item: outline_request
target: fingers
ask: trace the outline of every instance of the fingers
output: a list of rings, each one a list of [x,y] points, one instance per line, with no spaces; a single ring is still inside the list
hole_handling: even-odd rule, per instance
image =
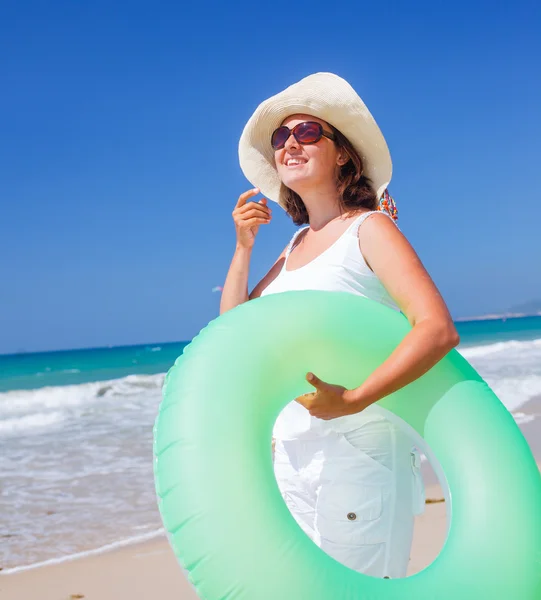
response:
[[[267,205],[267,199],[263,198],[258,202],[249,200],[259,193],[260,189],[256,187],[249,190],[240,195],[232,212],[236,232],[237,242],[237,246],[243,248],[252,248],[255,242],[255,239],[261,225],[269,224],[271,220],[271,211]]]
[[[298,403],[305,407],[309,411],[313,409],[314,405],[315,393],[307,393],[309,394],[304,394],[294,399],[298,402]]]
[[[310,372],[306,374],[306,379],[310,384],[318,389],[322,389],[325,385],[323,381],[319,379],[316,375]]]
[[[239,205],[240,199],[247,194],[250,194],[254,190],[241,195],[233,212],[242,213],[249,210],[256,209],[260,210],[265,213],[271,214],[272,210],[267,206],[267,199],[263,198],[258,202],[247,202],[247,199],[245,200]]]
[[[271,215],[265,212],[261,211],[254,207],[247,210],[243,212],[237,211],[237,210],[233,212],[233,217],[235,221],[239,224],[246,225],[247,221],[256,219],[260,222],[266,222],[271,220]]]
[[[252,226],[256,224],[261,224],[268,223],[272,217],[272,211],[267,205],[267,199],[264,198],[258,202],[248,202],[249,199],[259,193],[259,188],[254,188],[240,195],[232,215],[236,223],[243,226]]]
[[[336,415],[330,416],[324,407],[318,405],[315,398],[315,393],[309,393],[295,398],[295,402],[296,401],[307,409],[311,416],[325,420],[329,420],[332,418],[336,417]]]
[[[248,203],[248,204],[233,211],[233,214],[245,217],[250,216],[259,216],[269,218],[272,216],[272,211],[267,207],[261,205],[261,204],[253,202]]]
[[[258,189],[260,188],[254,188],[252,189],[247,191],[240,195],[236,204],[235,208],[240,208],[240,207],[245,205],[248,199],[258,194],[260,190]]]
[[[252,219],[243,220],[242,222],[242,226],[249,227],[256,225],[263,224],[268,224],[270,221],[270,219],[264,218],[250,218]]]

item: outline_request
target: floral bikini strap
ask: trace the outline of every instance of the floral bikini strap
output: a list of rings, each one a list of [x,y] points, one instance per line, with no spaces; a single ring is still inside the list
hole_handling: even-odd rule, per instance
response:
[[[386,188],[379,202],[377,210],[386,212],[394,221],[398,221],[398,210],[396,204],[394,200],[390,195]]]

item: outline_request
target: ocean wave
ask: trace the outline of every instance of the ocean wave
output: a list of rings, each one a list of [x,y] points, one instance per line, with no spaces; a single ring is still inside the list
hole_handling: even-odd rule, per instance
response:
[[[472,365],[485,380],[509,410],[515,411],[533,398],[541,394],[541,338],[536,340],[520,341],[515,340],[480,346],[475,346],[458,350]]]
[[[52,370],[50,367],[46,367],[44,371],[39,371],[34,374],[34,376],[38,377],[42,377],[50,374]],[[68,369],[60,370],[59,373],[72,374],[80,373],[81,371],[78,369],[74,368],[72,369]]]
[[[0,433],[17,428],[17,430],[41,428],[48,425],[55,425],[59,420],[59,411],[75,411],[74,416],[78,414],[77,410],[82,410],[98,403],[106,402],[112,404],[120,410],[124,404],[131,402],[139,397],[142,401],[150,395],[159,395],[163,384],[165,373],[151,375],[131,375],[119,379],[64,386],[46,387],[29,390],[16,390],[0,393]]]
[[[536,340],[520,341],[513,340],[504,342],[498,342],[491,344],[461,348],[457,348],[459,352],[464,358],[468,359],[482,357],[500,353],[505,353],[509,352],[518,353],[528,353],[534,351],[541,351],[541,339],[534,339]]]
[[[515,420],[518,425],[522,425],[530,422],[536,420],[536,416],[531,414],[526,414],[521,412],[512,413]]]
[[[494,392],[511,412],[524,405],[529,401],[535,397],[541,395],[541,375],[531,375],[524,377],[515,377],[499,378],[496,376],[487,376],[486,380]]]
[[[0,436],[13,435],[32,430],[47,428],[60,423],[65,420],[65,414],[61,411],[54,411],[45,413],[41,412],[30,414],[20,417],[9,418],[0,420]]]
[[[131,411],[135,420],[137,411],[148,411],[159,399],[165,373],[149,375],[130,375],[122,378],[64,386],[52,386],[28,390],[16,390],[0,393],[0,436],[14,431],[40,433],[45,429],[54,427],[67,419],[75,419],[97,410],[115,411],[115,418],[122,419]],[[480,346],[466,347],[457,349],[474,367],[487,382],[509,410],[514,411],[534,397],[541,394],[541,339],[527,341],[509,341]],[[149,347],[151,351],[160,347]]]

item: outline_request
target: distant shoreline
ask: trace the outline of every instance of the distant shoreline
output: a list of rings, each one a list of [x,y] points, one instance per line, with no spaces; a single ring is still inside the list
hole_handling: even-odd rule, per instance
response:
[[[182,344],[187,345],[192,340],[168,341],[134,343],[128,344],[124,343],[118,344],[111,344],[100,346],[65,348],[58,348],[50,350],[26,350],[22,348],[15,352],[0,352],[0,359],[4,359],[28,355],[34,355],[43,354],[81,352],[127,349],[135,347],[159,347],[174,346]],[[533,317],[541,317],[541,311],[530,313],[513,313],[491,314],[484,315],[452,318],[455,323],[474,322],[482,321],[515,319]]]
[[[494,314],[490,314],[478,316],[462,317],[455,318],[454,321],[456,322],[475,321],[512,319],[530,317],[536,317],[541,316],[541,311],[534,313],[514,313]]]

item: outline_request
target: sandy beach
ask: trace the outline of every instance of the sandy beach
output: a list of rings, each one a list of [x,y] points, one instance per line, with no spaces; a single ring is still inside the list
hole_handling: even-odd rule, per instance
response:
[[[180,600],[197,600],[197,596],[183,574],[166,539],[162,536],[153,540],[65,562],[0,575],[0,598],[8,600],[143,600],[174,597]],[[444,543],[446,528],[445,504],[440,486],[435,481],[435,475],[426,463],[422,468],[426,485],[426,511],[417,518],[408,575],[420,572],[436,558]],[[524,423],[521,427],[541,467],[541,428],[538,422]],[[541,414],[541,397],[537,397],[525,407],[525,414]]]
[[[0,576],[0,598],[8,600],[72,600],[76,599],[95,600],[148,600],[152,598],[176,597],[180,600],[198,600],[191,586],[186,580],[166,539],[164,537],[152,541],[55,565],[40,567],[17,573]],[[445,507],[439,485],[429,485],[427,489],[427,504],[425,513],[417,518],[410,570],[410,574],[420,571],[434,560],[443,545],[446,526]]]

